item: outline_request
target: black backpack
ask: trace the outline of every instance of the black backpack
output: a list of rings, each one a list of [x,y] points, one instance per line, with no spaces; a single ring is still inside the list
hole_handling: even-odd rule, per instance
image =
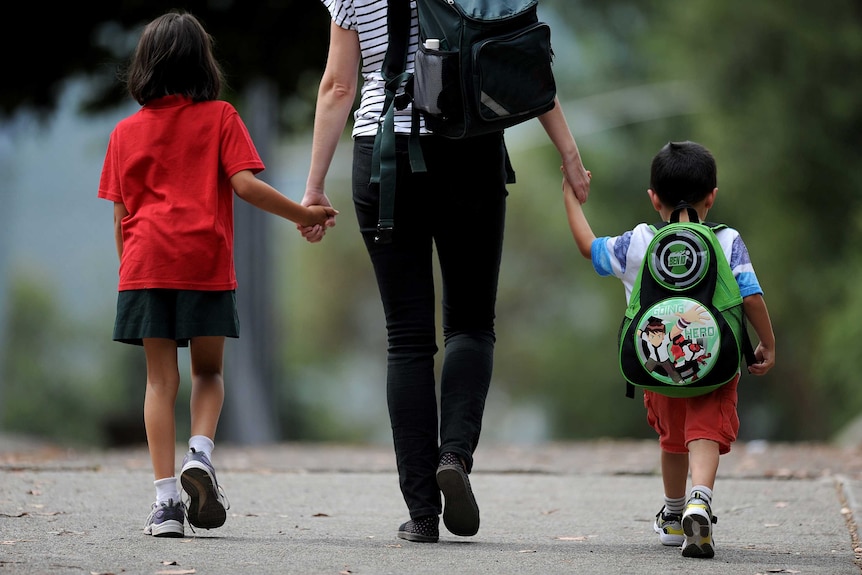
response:
[[[681,204],[673,212],[669,223],[654,225],[656,233],[649,245],[630,297],[630,302],[620,327],[619,340],[619,365],[627,384],[626,395],[632,398],[635,386],[673,397],[689,397],[711,392],[734,378],[744,357],[749,365],[756,361],[747,331],[740,290],[715,233],[726,225],[699,222],[696,211],[688,204]],[[679,213],[686,209],[690,222],[679,222]]]
[[[553,73],[549,26],[537,18],[537,0],[417,0],[420,45],[416,54],[413,92],[415,105],[424,115],[427,127],[436,134],[452,138],[462,138],[502,130],[548,111],[553,107],[556,89]]]
[[[426,171],[418,141],[419,115],[423,116],[427,127],[436,135],[457,139],[498,132],[553,109],[556,92],[552,63],[549,26],[537,18],[538,0],[416,0],[419,26],[419,46],[415,58],[415,73],[404,73],[409,42],[410,0],[388,0],[389,42],[382,69],[386,96],[383,119],[376,138],[371,182],[381,185],[380,219],[376,242],[390,242],[393,227],[394,169],[394,111],[413,103],[413,132],[409,143],[412,171]],[[514,183],[514,172],[508,164],[509,183]]]

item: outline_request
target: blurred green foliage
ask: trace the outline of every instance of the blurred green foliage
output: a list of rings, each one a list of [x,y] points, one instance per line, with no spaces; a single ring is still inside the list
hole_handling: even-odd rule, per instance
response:
[[[134,434],[132,441],[142,441],[139,430],[142,419],[142,408],[128,409],[130,388],[116,375],[124,372],[125,366],[134,363],[133,358],[108,347],[114,342],[104,339],[98,329],[72,320],[58,307],[52,285],[37,274],[29,271],[16,276],[9,287],[9,306],[5,326],[5,343],[0,360],[2,387],[0,414],[3,429],[70,444],[87,445],[104,445],[111,442],[110,433]]]

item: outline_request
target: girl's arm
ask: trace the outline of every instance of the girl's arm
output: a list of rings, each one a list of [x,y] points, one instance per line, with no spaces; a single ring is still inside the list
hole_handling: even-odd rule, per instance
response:
[[[122,220],[130,214],[122,202],[114,202],[114,211],[113,218],[115,243],[118,257],[121,261],[124,245],[122,227]]]
[[[329,206],[320,206],[306,207],[292,200],[284,195],[267,183],[259,179],[249,170],[241,170],[230,178],[231,184],[238,197],[258,208],[289,220],[303,226],[323,225],[329,217],[334,217],[338,212]]]

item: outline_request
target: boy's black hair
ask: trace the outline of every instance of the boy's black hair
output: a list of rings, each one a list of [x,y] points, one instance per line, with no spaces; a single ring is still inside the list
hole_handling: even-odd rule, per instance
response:
[[[154,99],[169,95],[180,95],[188,97],[195,101],[217,100],[224,81],[222,69],[213,54],[213,40],[196,17],[187,12],[176,10],[162,15],[152,21],[144,28],[131,61],[125,80],[128,93],[142,105]]]
[[[668,142],[654,157],[651,164],[650,187],[666,206],[675,207],[681,202],[696,204],[717,187],[717,169],[714,157],[704,146],[690,141]]]

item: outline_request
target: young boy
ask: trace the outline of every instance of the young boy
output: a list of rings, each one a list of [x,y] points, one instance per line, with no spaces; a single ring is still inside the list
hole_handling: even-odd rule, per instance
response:
[[[707,394],[689,398],[672,398],[645,389],[644,400],[648,422],[659,435],[664,496],[664,505],[657,515],[653,526],[663,545],[682,546],[682,555],[687,557],[710,558],[714,556],[712,525],[716,520],[711,511],[713,491],[720,455],[728,453],[737,436],[739,425],[736,409],[739,372],[734,380]],[[653,158],[648,196],[654,208],[666,222],[676,206],[684,201],[694,207],[701,221],[705,221],[717,195],[717,171],[714,158],[707,149],[695,142],[669,142]],[[583,212],[581,204],[564,180],[563,185],[564,200],[573,237],[582,255],[591,260],[597,273],[602,276],[615,276],[624,283],[627,304],[648,245],[655,233],[645,222],[619,236],[596,238]],[[758,362],[748,367],[751,374],[764,375],[773,367],[775,360],[775,338],[765,302],[746,247],[737,231],[731,228],[724,228],[716,232],[741,291],[745,315],[760,340],[754,352]],[[689,471],[691,475],[691,492],[686,491]],[[679,221],[688,221],[687,212],[683,210]]]

